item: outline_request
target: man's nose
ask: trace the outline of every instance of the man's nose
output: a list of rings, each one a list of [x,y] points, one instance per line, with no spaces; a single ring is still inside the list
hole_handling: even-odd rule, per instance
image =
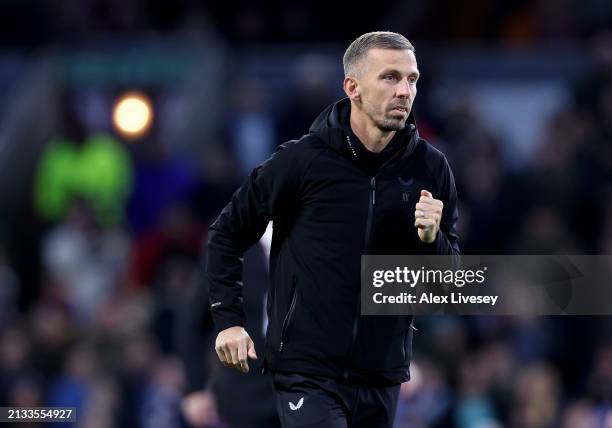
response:
[[[401,98],[405,98],[409,96],[410,92],[410,85],[407,79],[402,79],[398,84],[396,94],[397,97]]]

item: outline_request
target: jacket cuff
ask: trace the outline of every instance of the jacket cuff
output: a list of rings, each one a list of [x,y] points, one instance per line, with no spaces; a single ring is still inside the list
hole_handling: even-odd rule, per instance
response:
[[[243,319],[235,314],[219,313],[213,309],[212,314],[217,334],[222,331],[228,328],[237,326],[244,327],[245,323]]]

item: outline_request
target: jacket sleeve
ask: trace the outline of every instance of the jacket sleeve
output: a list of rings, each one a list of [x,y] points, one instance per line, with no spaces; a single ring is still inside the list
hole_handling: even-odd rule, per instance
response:
[[[242,186],[234,194],[232,198],[209,229],[206,269],[206,274],[209,286],[209,295],[211,312],[217,332],[233,326],[244,326],[246,321],[242,301],[242,276],[244,252],[261,238],[270,220],[281,216],[285,207],[291,206],[296,193],[297,169],[292,157],[294,141],[284,144],[265,162],[253,170]]]
[[[446,158],[443,158],[437,173],[439,198],[444,203],[440,225],[440,229],[436,238],[433,244],[436,246],[436,254],[441,255],[453,255],[455,259],[454,264],[458,267],[460,253],[459,242],[459,238],[456,227],[459,216],[457,207],[458,201],[454,177]]]

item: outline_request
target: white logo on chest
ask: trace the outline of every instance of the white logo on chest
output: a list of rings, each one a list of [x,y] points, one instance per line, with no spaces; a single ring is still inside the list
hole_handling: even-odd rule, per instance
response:
[[[304,400],[304,397],[303,397],[296,403],[298,404],[294,404],[291,402],[287,403],[289,404],[289,408],[293,411],[295,411],[301,408],[303,404]]]

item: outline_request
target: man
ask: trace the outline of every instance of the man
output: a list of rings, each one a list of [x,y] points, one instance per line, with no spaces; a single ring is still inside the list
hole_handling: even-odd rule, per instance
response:
[[[209,230],[208,274],[212,315],[219,332],[215,348],[222,364],[245,372],[249,370],[248,358],[257,359],[255,348],[244,328],[245,318],[242,307],[241,258],[244,251],[259,239],[271,219],[274,227],[270,259],[270,293],[267,307],[269,319],[263,367],[272,373],[282,426],[363,427],[392,427],[400,384],[409,379],[412,333],[412,316],[360,316],[360,258],[362,254],[460,254],[455,226],[458,218],[456,188],[446,157],[419,137],[411,110],[419,74],[413,45],[400,34],[375,31],[358,37],[344,53],[344,90],[348,97],[328,107],[315,121],[305,137],[283,144],[270,159],[254,170]]]

